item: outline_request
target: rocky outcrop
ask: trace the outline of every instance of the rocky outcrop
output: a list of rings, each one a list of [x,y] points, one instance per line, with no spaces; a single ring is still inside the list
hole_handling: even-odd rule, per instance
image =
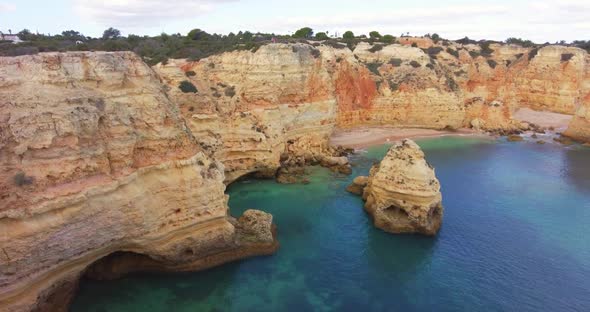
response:
[[[213,149],[216,158],[226,164],[226,176],[229,182],[240,175],[254,171],[276,170],[279,166],[280,151],[285,149],[287,142],[301,141],[298,151],[320,154],[327,145],[326,137],[336,126],[341,128],[375,125],[442,129],[473,128],[483,131],[491,130],[508,133],[525,129],[526,125],[511,117],[518,108],[525,107],[572,114],[588,93],[590,82],[588,53],[580,49],[560,46],[548,46],[538,49],[507,45],[492,44],[485,50],[479,45],[442,42],[435,44],[430,40],[419,40],[419,47],[411,47],[414,38],[405,43],[388,45],[359,43],[353,51],[321,44],[272,44],[264,46],[254,53],[248,51],[230,52],[195,62],[172,60],[155,68],[169,87],[173,100],[178,103],[189,126],[205,146]],[[198,87],[198,94],[184,94],[177,87],[182,80],[189,80]]]
[[[134,53],[76,52],[0,58],[0,252],[0,304],[14,310],[28,310],[46,303],[63,308],[79,276],[86,270],[114,276],[131,269],[186,270],[203,268],[244,256],[269,253],[278,246],[268,240],[268,218],[265,231],[247,229],[251,215],[241,223],[228,216],[225,185],[248,173],[275,178],[278,170],[299,171],[291,168],[320,163],[339,173],[351,172],[342,152],[329,146],[328,140],[334,129],[370,125],[451,129],[463,127],[509,132],[522,129],[524,124],[511,118],[514,110],[522,106],[577,114],[566,134],[578,140],[588,140],[589,56],[584,50],[551,45],[537,50],[507,45],[491,45],[488,51],[479,46],[412,38],[400,44],[377,47],[362,42],[353,50],[320,44],[268,44],[255,51],[233,51],[197,61],[175,60],[149,68]],[[436,232],[437,219],[426,214],[427,195],[435,191],[426,187],[422,189],[394,189],[425,209],[394,210],[372,205],[377,220],[388,220],[388,215],[398,213],[398,231]],[[185,93],[178,88],[183,80],[194,84],[197,92]],[[442,212],[432,194],[432,215]],[[391,199],[392,207],[406,207],[404,203]],[[381,187],[368,184],[374,194]],[[242,237],[262,239],[258,244]],[[413,175],[400,167],[401,174]],[[403,211],[409,214],[403,224]]]
[[[570,124],[568,128],[564,133],[564,135],[569,137],[580,142],[590,143],[590,93],[584,98],[584,103],[580,106]]]
[[[375,226],[385,231],[393,233],[418,233],[426,235],[435,235],[441,226],[443,214],[442,199],[439,182],[435,175],[434,170],[426,161],[423,153],[417,144],[407,139],[393,145],[379,165],[374,166],[370,171],[366,187],[364,188],[363,197],[366,201],[365,210],[372,216]]]
[[[140,268],[142,263],[149,267],[175,271],[201,269],[247,256],[272,253],[279,245],[269,236],[271,217],[250,212],[238,223],[229,216],[224,181],[224,166],[196,144],[194,135],[186,125],[175,104],[169,100],[154,72],[133,53],[98,53],[52,53],[0,59],[0,196],[0,305],[4,311],[44,310],[49,311],[65,310],[80,277],[96,260],[107,257],[118,272]],[[135,263],[127,258],[110,255],[133,254]],[[251,222],[257,218],[264,222]]]
[[[281,165],[281,155],[287,153],[293,157],[302,157],[307,160],[330,155],[328,140],[334,128],[337,106],[329,85],[331,74],[321,58],[315,54],[316,49],[308,45],[298,44],[292,45],[274,44],[261,47],[256,53],[245,51],[226,53],[195,62],[183,60],[172,60],[165,64],[154,67],[168,86],[171,99],[179,105],[181,113],[200,145],[225,166],[227,183],[248,173],[260,172],[272,176]],[[188,80],[197,87],[198,93],[182,93],[177,86],[184,80]]]
[[[363,195],[365,187],[367,186],[368,180],[369,178],[365,176],[359,176],[354,178],[352,182],[346,189],[349,192],[358,195]]]

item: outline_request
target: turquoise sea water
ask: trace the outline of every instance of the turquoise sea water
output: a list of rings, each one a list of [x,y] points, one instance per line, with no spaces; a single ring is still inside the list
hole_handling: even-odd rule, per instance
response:
[[[445,209],[443,226],[437,238],[391,235],[376,229],[362,208],[362,200],[344,190],[354,176],[367,174],[372,163],[381,159],[388,146],[373,147],[353,158],[355,165],[353,176],[338,176],[322,168],[310,168],[311,185],[280,185],[270,181],[251,180],[234,183],[228,189],[232,214],[237,215],[250,208],[262,209],[274,215],[281,247],[275,255],[245,260],[202,272],[177,274],[140,274],[109,282],[83,281],[71,311],[409,311],[590,311],[590,149],[575,147],[565,148],[555,144],[513,143],[480,139],[447,137],[418,141],[441,182]]]

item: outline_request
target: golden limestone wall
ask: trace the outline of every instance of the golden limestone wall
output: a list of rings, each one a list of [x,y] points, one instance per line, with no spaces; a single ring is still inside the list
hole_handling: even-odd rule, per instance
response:
[[[211,158],[197,145],[174,104],[168,100],[156,74],[133,53],[51,53],[11,58],[0,58],[0,199],[0,305],[3,311],[64,310],[80,276],[91,263],[114,252],[125,251],[147,256],[151,268],[175,270],[200,269],[244,256],[271,252],[276,246],[274,241],[263,240],[256,243],[242,243],[240,234],[244,226],[228,216],[227,197],[225,193],[223,164]]]
[[[353,50],[323,45],[291,44],[269,44],[256,51],[233,51],[198,61],[174,60],[149,68],[135,54],[94,52],[51,53],[0,59],[0,306],[16,310],[64,307],[79,276],[93,262],[118,250],[147,256],[131,256],[139,268],[178,270],[203,268],[248,255],[268,253],[276,248],[276,242],[270,242],[272,217],[252,215],[266,225],[266,232],[254,231],[258,243],[244,243],[243,236],[252,236],[251,217],[236,220],[228,216],[224,184],[252,172],[272,176],[287,153],[289,159],[311,159],[331,153],[327,142],[334,128],[376,125],[431,128],[435,129],[469,127],[487,130],[518,129],[521,125],[510,116],[520,106],[577,114],[566,134],[581,141],[589,139],[590,60],[585,50],[550,45],[535,52],[520,47],[491,45],[491,56],[481,56],[481,46],[450,43],[435,54],[426,49],[437,46],[429,40],[421,40],[419,49],[404,43],[375,49],[363,42]],[[182,93],[177,86],[185,79],[197,86],[198,93]]]
[[[331,73],[323,58],[312,56],[314,49],[308,45],[298,44],[294,45],[276,44],[261,47],[256,53],[242,51],[213,56],[199,62],[190,62],[183,60],[171,60],[167,64],[154,67],[168,86],[171,99],[179,105],[181,112],[201,146],[224,164],[226,169],[226,181],[230,182],[247,173],[259,171],[273,173],[279,166],[280,157],[288,143],[296,144],[304,152],[319,153],[328,147],[328,139],[334,128],[337,107],[330,84]],[[188,80],[197,87],[199,93],[182,93],[178,87],[182,80]]]

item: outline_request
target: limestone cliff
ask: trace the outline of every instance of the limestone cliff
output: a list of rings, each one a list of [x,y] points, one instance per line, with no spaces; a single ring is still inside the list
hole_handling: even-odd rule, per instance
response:
[[[435,235],[441,226],[443,213],[442,200],[439,182],[435,175],[434,170],[426,161],[423,153],[418,145],[409,139],[394,144],[380,163],[372,168],[365,188],[363,192],[363,197],[366,201],[365,206],[366,211],[372,216],[376,227],[392,233],[419,233],[427,235]]]
[[[590,93],[585,100],[584,104],[580,106],[564,135],[574,139],[581,142],[590,143]]]
[[[264,235],[248,227],[256,213],[238,221],[228,216],[225,185],[250,172],[272,177],[285,164],[321,163],[341,172],[351,169],[343,161],[341,152],[327,144],[333,129],[369,125],[431,128],[435,129],[472,127],[483,130],[515,130],[524,127],[511,116],[519,106],[577,114],[566,135],[585,141],[589,138],[590,59],[584,50],[551,45],[537,50],[507,45],[491,45],[487,50],[477,45],[409,39],[401,44],[385,45],[361,43],[352,51],[343,45],[311,44],[268,44],[255,51],[232,51],[197,61],[175,60],[149,68],[135,54],[94,52],[51,53],[0,59],[0,304],[14,310],[60,307],[69,298],[55,296],[75,287],[77,279],[89,265],[103,258],[89,270],[115,276],[131,269],[184,270],[203,268],[243,256],[272,252],[277,244],[268,242],[268,225]],[[195,85],[197,92],[183,93],[178,86],[185,80]],[[433,233],[436,222],[420,231]],[[269,216],[260,216],[267,225]],[[253,244],[252,237],[262,240]]]
[[[52,53],[0,59],[0,250],[0,307],[5,311],[49,310],[64,310],[81,274],[95,261],[117,252],[131,253],[144,260],[145,268],[157,268],[161,270],[184,270],[201,269],[245,256],[270,253],[278,246],[266,236],[261,240],[248,229],[252,219],[236,221],[228,215],[227,197],[224,193],[224,168],[222,163],[208,156],[197,143],[174,103],[169,100],[156,74],[133,53]]]

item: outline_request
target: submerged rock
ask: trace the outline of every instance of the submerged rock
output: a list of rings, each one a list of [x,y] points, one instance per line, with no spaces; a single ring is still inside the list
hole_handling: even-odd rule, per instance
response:
[[[560,137],[553,138],[554,141],[564,145],[570,145],[574,144],[574,141],[568,137],[564,136],[560,136]]]
[[[508,141],[511,142],[519,142],[525,140],[519,135],[509,135],[507,138]]]
[[[385,231],[393,233],[418,233],[426,235],[435,235],[441,226],[443,213],[442,198],[439,182],[435,175],[434,169],[426,162],[424,154],[418,145],[411,140],[406,139],[393,145],[389,150],[387,154],[380,164],[374,166],[371,170],[363,196],[366,201],[365,210],[373,217],[375,226]]]

